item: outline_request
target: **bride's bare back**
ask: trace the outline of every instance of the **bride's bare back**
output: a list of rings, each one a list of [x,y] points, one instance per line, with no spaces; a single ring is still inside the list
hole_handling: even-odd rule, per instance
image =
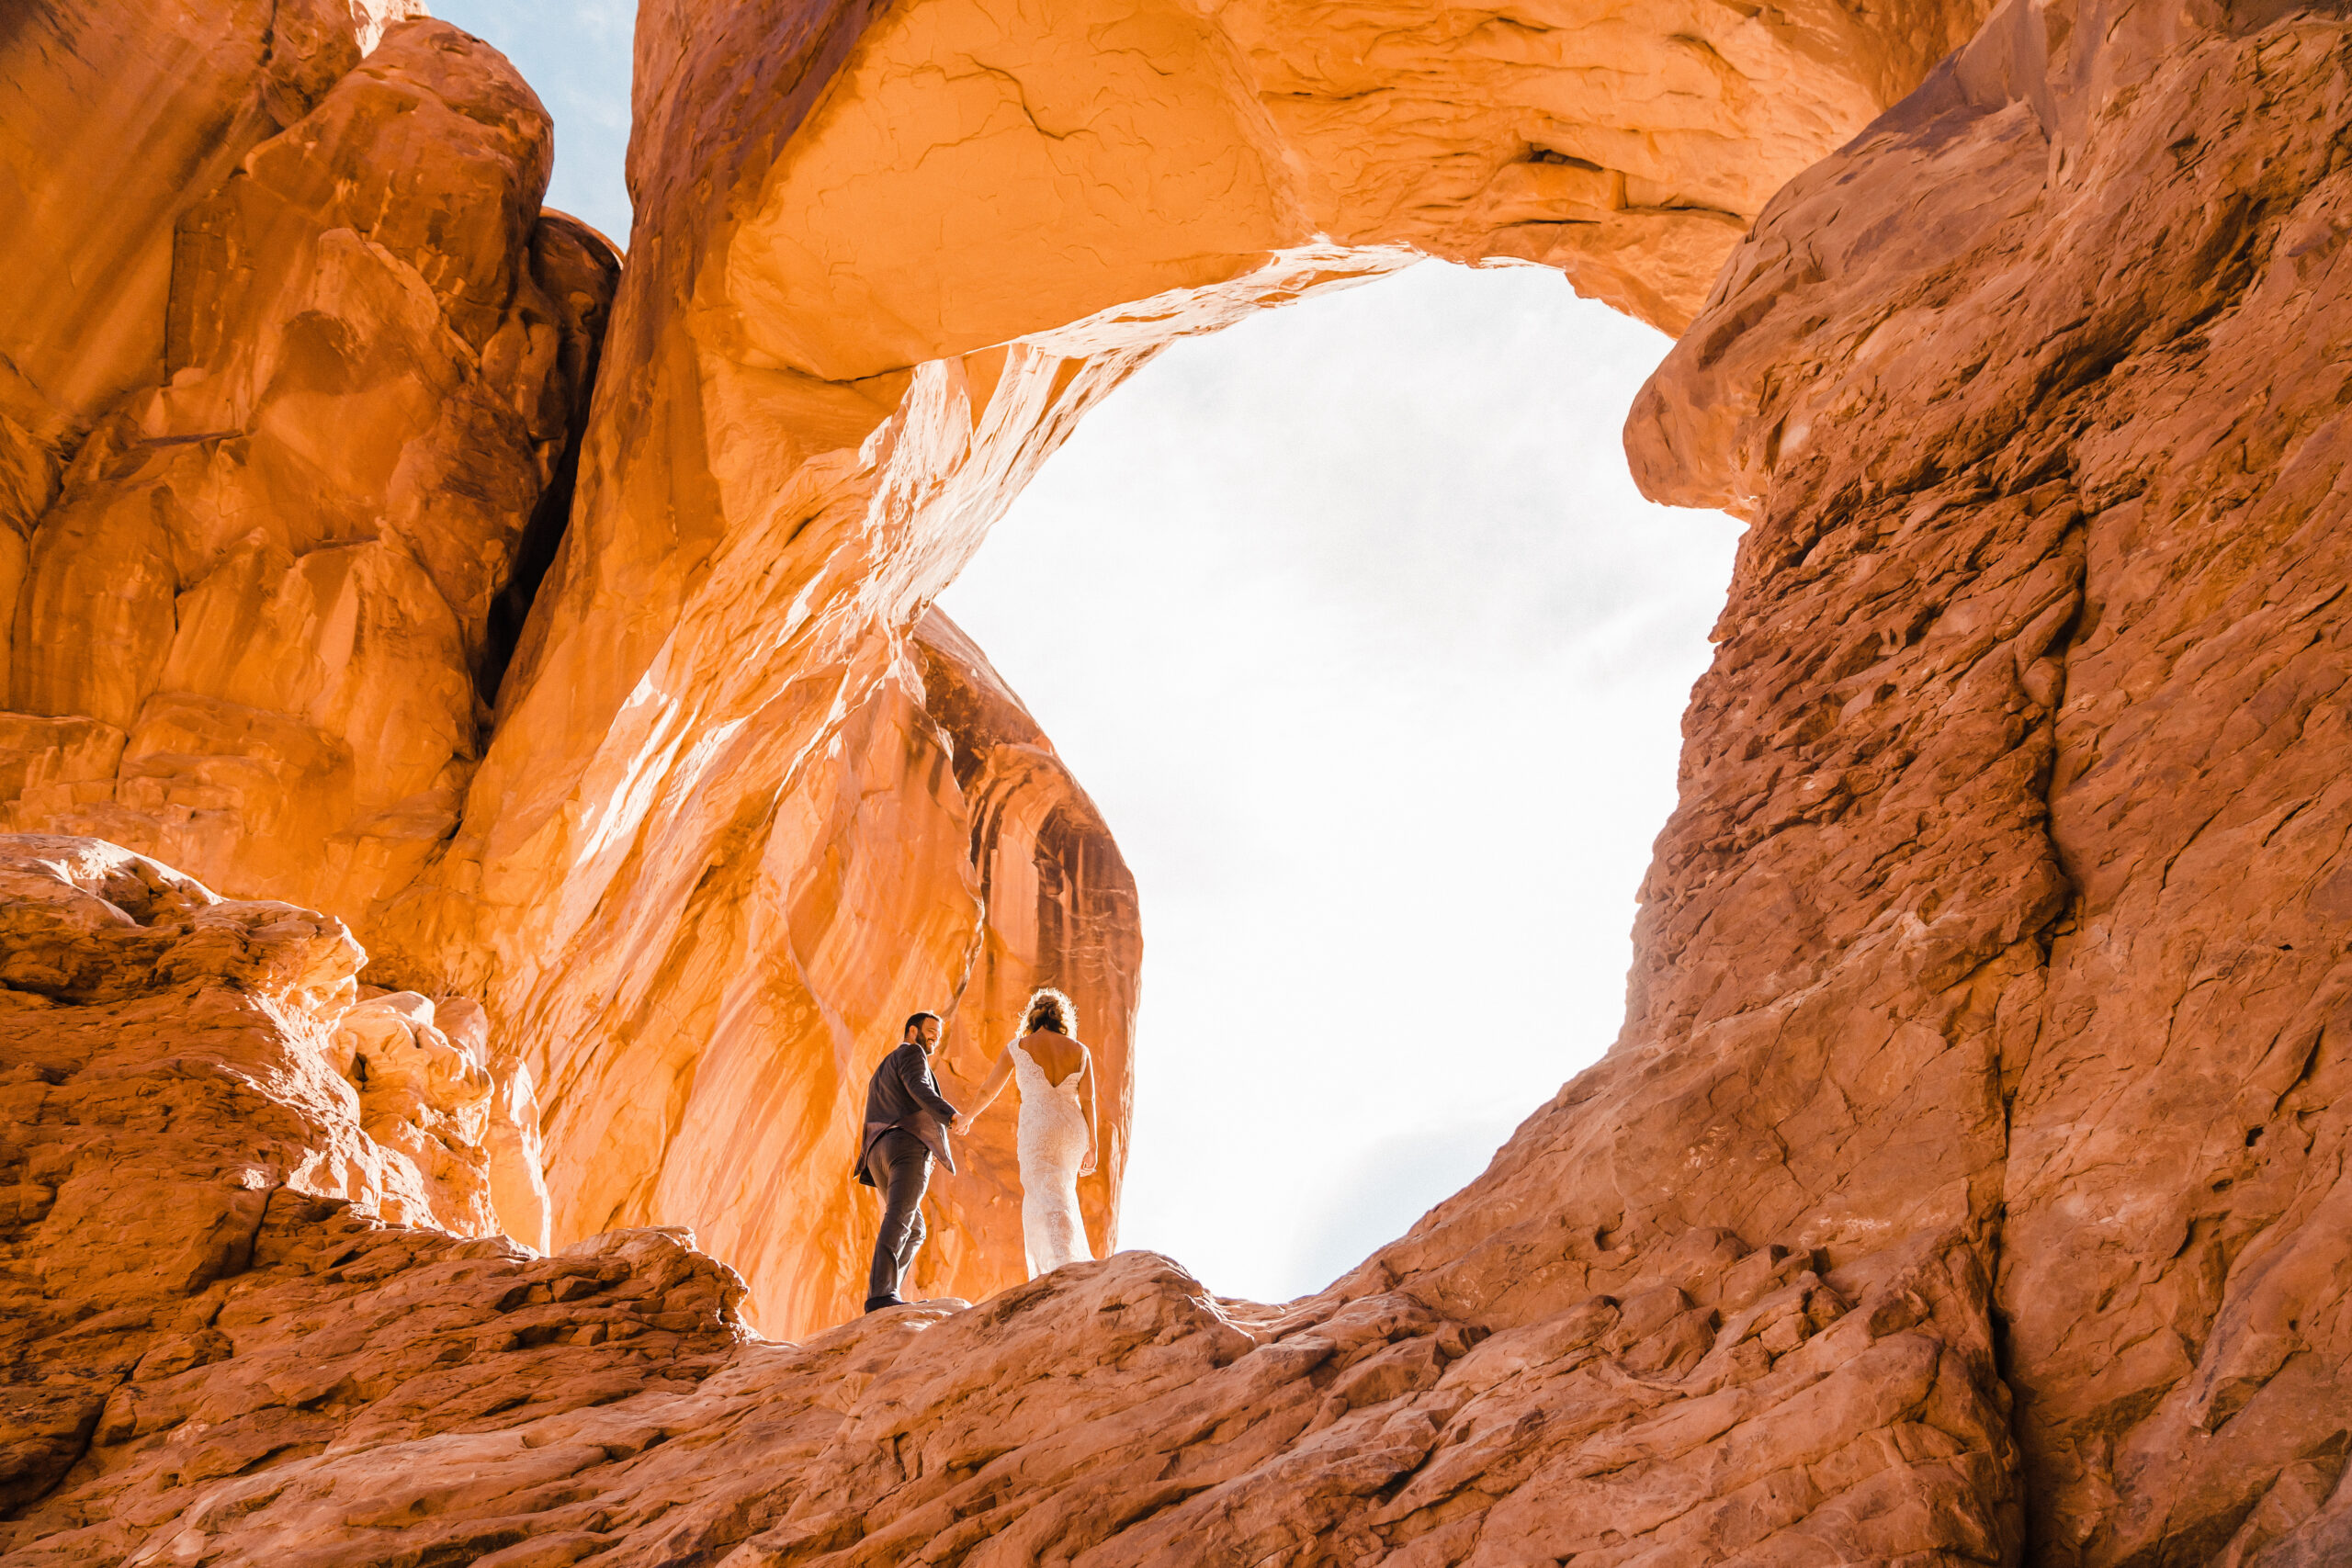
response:
[[[1092,1145],[1095,1124],[1095,1100],[1089,1049],[1081,1043],[1051,1030],[1034,1030],[1000,1054],[970,1109],[957,1118],[953,1129],[958,1135],[967,1134],[981,1111],[991,1102],[1012,1075],[1016,1052],[1027,1057],[1045,1076],[1050,1086],[1058,1089],[1082,1072],[1087,1077],[1078,1087]],[[1086,1168],[1091,1169],[1093,1156],[1090,1151]]]
[[[1046,1074],[1052,1085],[1057,1088],[1087,1066],[1088,1054],[1084,1045],[1055,1031],[1036,1030],[1020,1039],[1019,1045]]]

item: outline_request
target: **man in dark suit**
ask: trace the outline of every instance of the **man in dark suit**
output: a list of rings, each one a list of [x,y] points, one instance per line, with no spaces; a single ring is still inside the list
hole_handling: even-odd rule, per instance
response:
[[[869,1085],[856,1179],[885,1193],[885,1211],[871,1266],[865,1312],[904,1303],[899,1289],[926,1234],[920,1210],[934,1156],[951,1172],[955,1170],[947,1132],[958,1112],[940,1093],[927,1060],[940,1041],[944,1025],[938,1015],[924,1010],[908,1018],[900,1043],[877,1066]]]

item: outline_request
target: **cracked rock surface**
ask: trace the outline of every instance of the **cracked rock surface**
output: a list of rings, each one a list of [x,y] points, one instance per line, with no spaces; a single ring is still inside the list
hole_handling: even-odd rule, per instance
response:
[[[1639,934],[1635,1001],[1666,1032],[1734,1027],[1779,1036],[1772,1077],[1751,1077],[1718,1148],[1757,1161],[1749,1190],[1804,1206],[1807,1235],[1966,1214],[1984,1238],[2024,1472],[2030,1560],[2049,1563],[2322,1563],[2352,1552],[2352,1493],[2344,1489],[2352,1354],[2345,1156],[2351,799],[2346,789],[2347,341],[2352,341],[2352,29],[2324,12],[2150,10],[2091,4],[2004,10],[1912,98],[1777,197],[1634,412],[1627,449],[1653,495],[1735,505],[1750,517],[1717,664],[1694,695],[1683,808],[1661,842]],[[1803,1098],[1770,1088],[1807,1038],[1849,1054],[1885,1036],[1863,1097],[1835,1073]],[[1874,985],[1917,1010],[1890,1032],[1838,988],[1860,956]],[[1736,943],[1713,933],[1736,908],[1753,934]]]

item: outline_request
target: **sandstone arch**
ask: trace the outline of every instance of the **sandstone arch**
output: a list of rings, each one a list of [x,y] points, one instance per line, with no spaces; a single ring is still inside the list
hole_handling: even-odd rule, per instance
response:
[[[13,828],[105,833],[245,895],[290,897],[348,914],[383,985],[478,995],[544,1100],[556,1235],[685,1220],[747,1269],[763,1322],[797,1330],[848,1310],[860,1220],[838,1180],[846,1100],[893,1016],[961,997],[948,1071],[976,1076],[1016,991],[1050,978],[1080,992],[1121,1093],[1134,990],[1092,954],[1135,951],[1133,889],[1093,809],[1029,724],[1019,814],[989,804],[1005,747],[943,718],[986,660],[944,656],[915,625],[1014,491],[1091,403],[1170,336],[1431,254],[1549,262],[1625,310],[1677,326],[1769,191],[1899,94],[1973,24],[1964,6],[1878,17],[1697,5],[1521,11],[925,5],[648,11],[640,38],[637,257],[605,332],[612,262],[554,219],[529,227],[545,175],[545,117],[502,61],[394,7],[258,12],[179,134],[228,137],[243,162],[108,220],[149,250],[120,275],[155,297],[100,310],[119,367],[52,318],[17,317],[14,355],[36,378],[16,423],[26,549],[10,727]],[[400,325],[334,279],[307,302],[240,270],[250,254],[309,276],[320,257],[390,248],[441,304]],[[927,1288],[979,1294],[1019,1277],[1018,1240],[978,1220],[1000,1177],[951,1188]],[[506,581],[535,508],[578,467],[575,517],[510,662]],[[388,71],[413,101],[456,103],[490,161],[451,164],[433,139],[387,141],[363,99]],[[417,243],[337,209],[320,179],[347,169],[407,180],[414,213],[473,214]],[[181,35],[149,17],[51,58],[137,82]],[[525,430],[394,428],[473,398],[434,380],[442,335]],[[1113,1239],[1125,1115],[1088,1199],[1100,1242]],[[1067,884],[1058,902],[987,890],[1001,856]],[[86,219],[28,142],[19,187]],[[92,243],[55,223],[18,243],[38,267]],[[158,503],[186,515],[158,555],[136,517]],[[104,584],[143,549],[158,563],[128,599]],[[600,354],[605,391],[582,439],[578,406]]]
[[[647,875],[634,856],[723,863],[742,802],[809,791],[793,760],[856,732],[903,682],[908,630],[1020,485],[1091,404],[1170,337],[1431,254],[1550,262],[1590,291],[1670,327],[1688,318],[1722,255],[1774,186],[1899,95],[1973,19],[1935,11],[1865,30],[1837,11],[1753,13],[1714,6],[1421,14],[933,4],[884,10],[745,6],[714,17],[649,6],[639,33],[639,130],[631,171],[640,212],[571,535],[500,703],[499,730],[445,865],[372,933],[390,973],[435,976],[491,995],[550,1086],[591,1049],[612,1065],[551,1106],[552,1127],[596,1125],[640,1065],[610,1003],[627,964],[684,919],[684,885]],[[602,1185],[554,1179],[562,1230],[686,1211],[752,1262],[754,1297],[777,1311],[785,1280],[855,1273],[846,1213],[786,1245],[735,1199],[718,1204],[674,1182],[657,1203],[618,1196],[619,1170],[657,1186],[670,1138],[697,1139],[684,1111],[579,1146]],[[870,973],[909,973],[910,988],[854,998],[844,978],[799,971],[752,1021],[663,1029],[673,1082],[729,1030],[827,1042],[740,1047],[778,1077],[825,1061],[833,1105],[898,1014],[962,973],[944,929],[912,972],[870,942],[854,961]],[[869,828],[763,837],[780,887],[808,881],[821,855],[878,852]],[[822,1184],[795,1196],[826,1213],[844,1134],[812,1115],[808,1143],[785,1159]],[[715,978],[756,952],[738,934],[706,951],[685,989],[711,1007]],[[951,1030],[949,1071],[976,1077],[990,1032]],[[1017,1254],[935,1282],[977,1292],[1016,1276]],[[827,1322],[849,1303],[837,1286],[775,1322]],[[1119,1161],[1090,1198],[1108,1228]]]
[[[357,958],[334,921],[52,854],[5,888],[6,1206],[9,1540],[40,1562],[175,1555],[816,1561],[1504,1563],[1531,1560],[2301,1564],[2339,1559],[2347,1530],[2345,1277],[2345,385],[2352,39],[2324,10],[2010,6],[1908,96],[1762,205],[1627,434],[1645,483],[1751,516],[1717,665],[1695,697],[1685,796],[1647,885],[1625,1037],[1527,1122],[1483,1178],[1328,1291],[1281,1312],[1216,1299],[1164,1260],[1132,1254],[1005,1292],[972,1312],[884,1314],[793,1347],[750,1341],[734,1276],[659,1230],[603,1236],[559,1258],[368,1223],[329,1201],[315,1171],[336,1155],[369,1196],[387,1168],[322,1057]],[[458,836],[421,879],[360,917],[386,973],[480,989],[555,1086],[560,1203],[639,1219],[672,1180],[708,1192],[730,1130],[672,1108],[715,1078],[756,1085],[785,1004],[806,1009],[810,1105],[870,1021],[942,976],[1035,964],[1034,932],[984,940],[1003,909],[914,898],[1026,843],[971,839],[964,793],[1022,803],[999,822],[1084,821],[1075,789],[954,633],[916,620],[1002,494],[1157,336],[1393,261],[1430,235],[1334,223],[1306,128],[1391,108],[1319,12],[1278,28],[1229,10],[1219,82],[1249,82],[1284,150],[1246,209],[1326,226],[1222,275],[1172,242],[1136,263],[1171,269],[1144,310],[1081,292],[997,347],[917,330],[1002,331],[1004,300],[899,278],[886,333],[747,320],[735,253],[837,85],[908,46],[864,7],[648,13],[636,266],[616,308],[576,520],[509,679]],[[15,335],[7,438],[14,497],[44,510],[106,400],[80,380],[170,343],[164,323],[109,302],[86,354]],[[752,1193],[720,1224],[769,1279],[771,1324],[817,1314],[838,1213],[764,1228]],[[21,785],[117,795],[119,765],[73,716],[26,714]],[[220,123],[302,122],[324,102],[269,73],[244,17]],[[648,1042],[684,1066],[619,1165],[562,1169],[631,1104]],[[1692,219],[1627,209],[1560,258],[1591,279]],[[858,915],[933,919],[904,976],[868,982]],[[1758,12],[1816,41],[1817,82],[1877,81],[1928,43],[1838,52],[1829,31]],[[1544,142],[1534,184],[1587,206],[1611,161]],[[189,1222],[127,1269],[118,1190]],[[1123,930],[1112,884],[1066,907]],[[1181,15],[1150,47],[1209,46]],[[871,875],[901,848],[921,876]]]

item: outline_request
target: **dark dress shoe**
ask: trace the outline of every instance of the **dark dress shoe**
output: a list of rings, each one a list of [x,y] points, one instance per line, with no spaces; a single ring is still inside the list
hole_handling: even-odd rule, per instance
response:
[[[867,1298],[864,1311],[869,1314],[882,1309],[908,1304],[904,1300],[894,1295],[885,1295]]]

